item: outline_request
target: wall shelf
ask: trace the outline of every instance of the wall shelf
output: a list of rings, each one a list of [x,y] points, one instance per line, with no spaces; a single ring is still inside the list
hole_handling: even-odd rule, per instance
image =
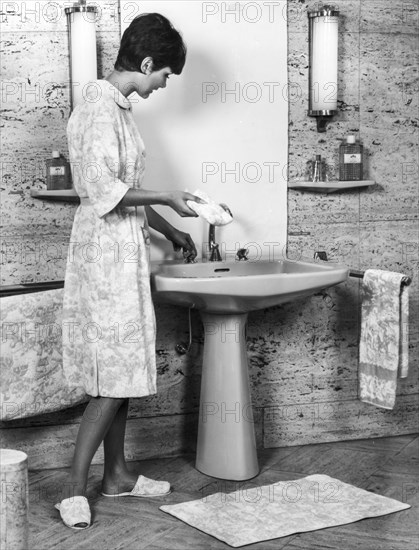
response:
[[[354,189],[374,185],[376,181],[368,180],[364,180],[360,181],[336,181],[322,182],[316,183],[307,181],[295,182],[288,182],[288,189],[297,189],[303,191],[308,191],[322,193],[330,193],[350,189]]]
[[[31,197],[38,199],[55,201],[72,202],[81,202],[79,197],[74,189],[58,190],[35,189],[30,191]]]

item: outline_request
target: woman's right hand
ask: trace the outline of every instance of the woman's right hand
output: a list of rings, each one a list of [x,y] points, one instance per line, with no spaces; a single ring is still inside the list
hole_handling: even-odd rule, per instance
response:
[[[200,203],[205,203],[205,201],[198,197],[190,193],[181,191],[174,191],[168,193],[167,205],[177,212],[181,217],[198,217],[198,214],[196,213],[188,206],[186,201],[192,201]]]

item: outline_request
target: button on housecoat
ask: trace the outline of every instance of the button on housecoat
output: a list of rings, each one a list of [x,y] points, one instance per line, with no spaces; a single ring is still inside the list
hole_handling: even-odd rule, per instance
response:
[[[130,102],[112,85],[103,79],[90,86],[85,103],[76,107],[69,121],[67,131],[74,186],[82,201],[75,214],[69,248],[65,280],[63,314],[63,368],[70,386],[83,386],[88,395],[111,397],[139,397],[156,393],[155,334],[155,319],[150,287],[148,226],[143,207],[123,207],[117,206],[129,188],[140,188],[143,180],[145,159],[144,145],[133,118]]]

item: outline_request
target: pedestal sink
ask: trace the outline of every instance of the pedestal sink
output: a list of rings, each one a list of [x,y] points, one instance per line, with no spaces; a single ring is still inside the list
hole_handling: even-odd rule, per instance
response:
[[[348,276],[348,268],[342,265],[302,261],[262,261],[211,262],[191,264],[175,262],[165,262],[153,266],[151,280],[153,293],[157,300],[200,310],[205,331],[196,463],[196,469],[216,478],[240,481],[250,479],[259,473],[248,371],[245,331],[248,312],[284,303],[345,281]]]

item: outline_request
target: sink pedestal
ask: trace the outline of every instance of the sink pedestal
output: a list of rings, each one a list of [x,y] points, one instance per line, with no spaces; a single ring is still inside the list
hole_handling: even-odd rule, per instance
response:
[[[196,467],[204,473],[218,478],[238,481],[250,479],[259,473],[249,384],[245,329],[248,312],[279,305],[317,292],[346,280],[349,272],[347,267],[335,264],[285,260],[279,261],[263,260],[242,262],[164,263],[152,270],[152,290],[162,301],[200,310],[205,328],[205,338]]]
[[[217,478],[240,481],[252,478],[259,473],[249,380],[245,330],[248,313],[238,314],[217,314],[200,311],[205,331],[205,342],[204,346],[197,447],[196,468],[203,473]]]

